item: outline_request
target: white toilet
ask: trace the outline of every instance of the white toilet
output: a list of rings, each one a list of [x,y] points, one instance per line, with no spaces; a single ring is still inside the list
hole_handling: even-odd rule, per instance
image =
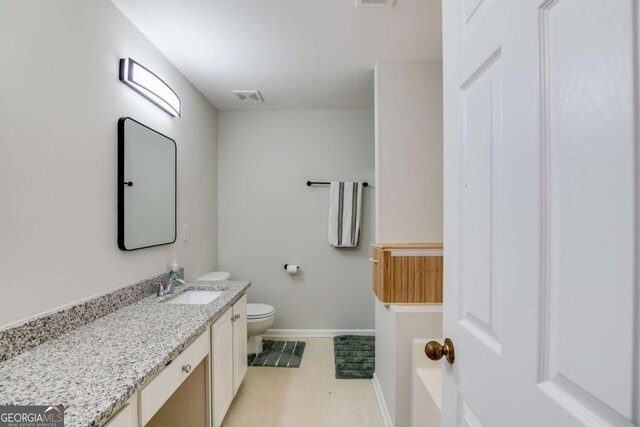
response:
[[[247,351],[248,354],[257,353],[261,353],[263,350],[262,336],[273,324],[275,317],[275,310],[272,306],[265,304],[251,303],[247,305],[247,332],[248,336]],[[227,272],[211,272],[197,279],[201,281],[219,281],[230,280],[231,275]]]
[[[249,303],[251,304],[247,304],[247,323],[248,335],[247,354],[260,353],[263,351],[263,340],[262,336],[273,324],[275,317],[275,310],[272,306],[265,304]]]

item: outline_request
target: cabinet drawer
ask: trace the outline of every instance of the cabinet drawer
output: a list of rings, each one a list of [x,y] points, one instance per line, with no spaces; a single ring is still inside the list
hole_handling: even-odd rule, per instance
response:
[[[208,330],[203,333],[156,376],[140,393],[140,414],[142,425],[145,425],[170,397],[189,375],[189,374],[209,353],[209,335]]]

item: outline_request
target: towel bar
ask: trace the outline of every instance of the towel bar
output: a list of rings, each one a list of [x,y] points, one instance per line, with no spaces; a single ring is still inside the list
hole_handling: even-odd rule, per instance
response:
[[[307,181],[307,186],[318,185],[329,185],[332,183],[328,182],[319,182]],[[363,187],[368,187],[368,182],[364,182],[362,183]]]

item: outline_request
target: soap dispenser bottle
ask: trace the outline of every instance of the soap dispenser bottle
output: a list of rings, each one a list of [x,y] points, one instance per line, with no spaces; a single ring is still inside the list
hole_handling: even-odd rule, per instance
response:
[[[170,278],[178,278],[178,264],[177,260],[173,260],[171,263]]]
[[[171,270],[169,276],[169,281],[167,286],[168,292],[164,292],[167,293],[171,293],[173,290],[174,281],[178,284],[184,285],[185,281],[179,278],[178,269],[178,264],[177,260],[173,260],[171,264]]]

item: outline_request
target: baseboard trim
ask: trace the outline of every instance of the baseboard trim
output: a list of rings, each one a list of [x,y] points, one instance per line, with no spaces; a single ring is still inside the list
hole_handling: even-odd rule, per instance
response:
[[[364,335],[371,336],[375,335],[375,330],[371,329],[269,329],[264,335],[264,337],[333,337],[341,335]]]
[[[385,401],[379,381],[375,373],[373,375],[372,381],[375,393],[385,426],[386,427],[394,427],[388,408]]]

